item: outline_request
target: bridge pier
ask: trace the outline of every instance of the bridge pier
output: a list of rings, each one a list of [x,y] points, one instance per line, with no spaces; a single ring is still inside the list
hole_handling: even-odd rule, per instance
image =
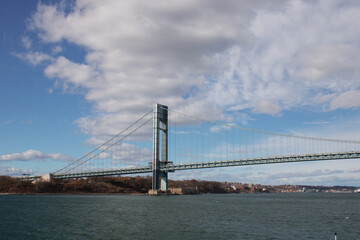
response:
[[[154,104],[153,121],[153,150],[152,169],[153,173],[152,182],[152,191],[156,190],[167,191],[168,173],[160,170],[160,166],[164,164],[165,166],[168,162],[168,107],[160,104]]]
[[[160,172],[160,181],[161,179],[160,185],[160,189],[163,191],[167,191],[168,189],[167,184],[168,186],[168,173],[166,172]]]

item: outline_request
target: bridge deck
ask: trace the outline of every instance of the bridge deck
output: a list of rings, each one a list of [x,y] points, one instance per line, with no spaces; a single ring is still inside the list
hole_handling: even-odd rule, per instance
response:
[[[360,152],[340,152],[338,153],[319,154],[303,155],[295,155],[264,158],[243,159],[237,160],[221,161],[203,162],[183,164],[170,164],[161,166],[160,170],[169,172],[179,170],[199,169],[204,168],[227,167],[234,166],[257,165],[262,164],[285,163],[294,162],[315,161],[334,160],[349,159],[353,159],[360,158]],[[90,177],[101,176],[122,175],[126,174],[147,173],[152,172],[152,166],[145,167],[125,168],[114,170],[98,171],[86,172],[68,173],[58,174],[54,175],[54,178],[63,179],[69,178]]]

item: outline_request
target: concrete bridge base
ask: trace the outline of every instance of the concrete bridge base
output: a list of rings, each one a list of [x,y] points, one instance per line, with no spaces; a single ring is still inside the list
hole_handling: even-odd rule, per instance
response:
[[[49,173],[47,174],[46,174],[42,176],[41,177],[34,180],[33,179],[33,183],[42,182],[49,182],[53,180],[54,178],[53,174]]]
[[[148,193],[148,195],[152,195],[156,196],[163,195],[170,195],[171,193],[171,191],[154,190],[149,190]]]

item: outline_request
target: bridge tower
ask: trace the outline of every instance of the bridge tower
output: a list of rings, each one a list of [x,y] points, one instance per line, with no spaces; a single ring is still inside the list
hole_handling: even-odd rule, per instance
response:
[[[168,172],[161,171],[159,166],[168,164],[168,107],[160,104],[154,104],[153,119],[153,149],[152,170],[153,174],[152,181],[152,190],[156,190],[167,191],[168,176]]]

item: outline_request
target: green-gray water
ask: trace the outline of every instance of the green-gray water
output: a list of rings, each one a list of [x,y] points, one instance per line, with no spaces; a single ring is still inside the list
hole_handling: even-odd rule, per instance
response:
[[[338,233],[338,240],[360,239],[360,194],[318,194],[245,194],[166,196],[95,195],[18,195],[0,196],[0,239],[253,239],[309,239],[326,240],[334,239],[334,232]]]

